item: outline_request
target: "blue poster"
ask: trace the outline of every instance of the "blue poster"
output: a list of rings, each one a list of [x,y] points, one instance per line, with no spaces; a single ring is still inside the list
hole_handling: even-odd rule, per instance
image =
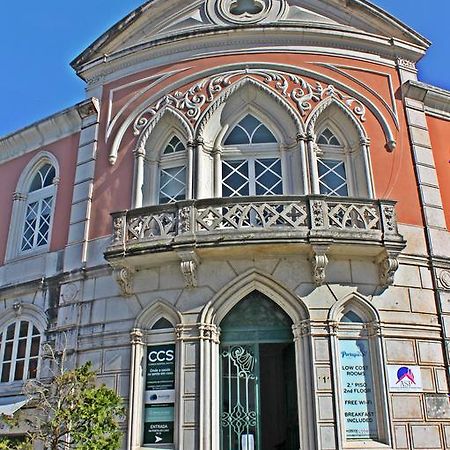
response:
[[[364,339],[358,340],[340,340],[341,374],[342,387],[343,391],[342,396],[344,413],[346,436],[349,440],[360,439],[370,439],[377,438],[377,422],[370,355],[368,341]]]

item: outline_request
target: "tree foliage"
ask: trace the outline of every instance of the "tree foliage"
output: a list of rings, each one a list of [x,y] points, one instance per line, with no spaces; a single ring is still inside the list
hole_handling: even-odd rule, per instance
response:
[[[32,415],[23,413],[14,420],[25,422],[27,426],[29,439],[33,442],[41,442],[46,450],[115,450],[119,448],[122,434],[119,422],[124,413],[121,398],[112,390],[105,386],[97,386],[95,373],[92,369],[91,363],[87,363],[80,367],[72,370],[64,370],[64,356],[58,364],[53,356],[53,364],[57,372],[48,380],[32,380],[25,386],[24,393],[31,399]],[[27,443],[0,442],[0,450],[4,448],[10,450],[28,450]]]

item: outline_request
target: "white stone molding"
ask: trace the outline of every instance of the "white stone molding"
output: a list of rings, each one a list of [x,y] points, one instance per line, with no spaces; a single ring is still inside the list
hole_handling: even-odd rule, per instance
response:
[[[243,0],[208,0],[205,6],[205,9],[209,18],[213,23],[220,24],[254,24],[262,22],[273,22],[278,20],[282,17],[286,10],[287,6],[286,0],[251,0],[246,2]]]
[[[438,276],[439,281],[442,287],[446,290],[450,290],[450,270],[441,270]]]
[[[283,108],[283,109],[290,117],[295,125],[297,135],[299,134],[303,134],[305,129],[302,118],[299,114],[289,103],[287,99],[281,95],[287,96],[287,92],[282,91],[282,95],[277,91],[269,87],[261,80],[253,78],[251,71],[247,71],[245,76],[238,81],[225,88],[221,94],[207,107],[199,118],[196,127],[196,136],[201,140],[205,140],[205,128],[214,113],[234,94],[240,90],[244,90],[251,86],[267,95]],[[287,141],[286,137],[283,141]]]
[[[48,252],[51,240],[57,193],[57,188],[60,178],[60,172],[58,160],[53,154],[47,151],[41,151],[34,156],[28,163],[22,171],[17,184],[16,190],[13,196],[13,202],[9,232],[5,259],[8,261],[20,256],[20,250],[26,211],[29,188],[34,176],[41,167],[45,164],[49,164],[53,166],[55,170],[55,176],[53,181],[52,192],[53,199],[50,224],[47,244],[34,249],[25,255]],[[50,196],[47,192],[46,197]]]
[[[135,323],[135,328],[143,330],[146,329],[151,329],[157,321],[163,318],[167,319],[172,324],[174,328],[183,324],[183,318],[179,311],[168,302],[162,299],[158,299],[140,313],[137,317]]]
[[[186,288],[192,288],[197,287],[197,272],[200,260],[195,250],[189,250],[185,251],[179,251],[178,254],[181,260],[180,266],[185,282]]]
[[[36,306],[31,304],[25,303],[21,301],[17,301],[9,308],[2,312],[0,320],[0,330],[2,330],[12,322],[14,322],[19,317],[21,320],[31,322],[38,328],[41,333],[44,333],[48,328],[48,319],[46,314],[43,310]]]
[[[312,245],[312,257],[311,261],[312,269],[312,276],[314,281],[317,286],[321,286],[325,282],[326,278],[326,269],[329,261],[327,255],[329,249],[329,245],[325,244],[326,245],[321,244],[317,245]]]

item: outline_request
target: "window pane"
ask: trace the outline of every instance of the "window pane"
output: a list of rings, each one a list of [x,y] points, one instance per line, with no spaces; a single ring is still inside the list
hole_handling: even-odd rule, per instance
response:
[[[32,335],[35,336],[40,335],[40,333],[38,329],[34,326],[33,327]]]
[[[19,336],[20,338],[25,337],[28,335],[28,327],[29,323],[25,321],[21,321],[20,324]]]
[[[250,144],[250,138],[248,134],[246,133],[244,129],[239,126],[236,126],[229,135],[226,140],[224,144],[227,145],[235,145]]]
[[[17,358],[25,358],[26,350],[27,339],[21,339],[20,341],[19,339],[17,350]]]
[[[339,160],[319,159],[318,164],[319,179],[320,193],[325,195],[344,196],[348,196],[348,189],[344,162]]]
[[[8,382],[10,378],[10,372],[11,364],[9,363],[4,363],[2,369],[2,373],[1,382]]]
[[[333,133],[332,133],[328,128],[323,131],[318,140],[318,144],[323,145],[323,144],[328,145],[340,146],[341,145],[339,141]]]
[[[38,356],[40,347],[40,337],[34,337],[32,340],[30,356],[32,357],[34,356]]]
[[[224,145],[239,145],[263,143],[275,143],[277,142],[275,138],[268,128],[252,115],[247,115],[233,129],[225,141]]]
[[[255,161],[256,189],[256,195],[282,195],[282,188],[281,163],[280,159],[272,158],[260,159]]]
[[[223,197],[240,196],[249,196],[249,172],[248,161],[244,160],[224,160],[222,163],[222,193]]]
[[[15,329],[15,323],[14,323],[10,325],[9,324],[7,331],[6,338],[7,340],[11,340],[14,339]]]
[[[174,136],[173,136],[169,143],[167,145],[163,153],[164,154],[170,154],[185,151],[185,147],[178,137]]]
[[[33,192],[48,186],[52,184],[55,177],[55,171],[54,167],[49,164],[45,164],[36,174],[32,182],[30,187],[29,192]]]
[[[253,144],[262,143],[275,143],[277,142],[274,136],[270,131],[265,125],[261,124],[254,133],[252,137],[252,142]]]
[[[17,361],[16,363],[14,379],[15,381],[22,380],[23,380],[24,370],[24,362],[23,360],[21,361]]]
[[[36,358],[29,360],[28,378],[31,379],[33,379],[37,377],[37,373],[38,359]]]
[[[186,175],[186,171],[185,167],[175,167],[173,168],[161,169],[160,174],[160,204],[163,204],[177,201],[185,199]]]
[[[5,349],[3,361],[10,361],[12,358],[12,356],[13,342],[9,342],[5,345]]]

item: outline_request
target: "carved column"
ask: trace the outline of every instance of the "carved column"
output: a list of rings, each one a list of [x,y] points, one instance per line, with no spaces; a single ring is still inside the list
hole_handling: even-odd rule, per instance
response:
[[[370,139],[364,139],[361,143],[361,148],[364,166],[365,170],[364,171],[368,197],[371,199],[375,199],[375,194],[373,184],[372,168],[371,164],[370,155]]]
[[[310,177],[308,168],[307,147],[306,136],[302,134],[297,137],[299,144],[300,159],[301,163],[302,183],[303,195],[309,195],[312,190],[312,186],[310,189],[309,177]]]
[[[320,194],[319,183],[319,179],[317,163],[317,156],[315,150],[315,138],[314,134],[309,134],[307,137],[307,145],[309,162],[309,166],[311,177],[311,189],[313,194]]]
[[[194,198],[194,194],[193,190],[194,184],[194,150],[195,144],[190,140],[187,144],[187,158],[186,165],[187,163],[186,178],[186,199],[190,199]]]
[[[128,428],[127,445],[127,449],[132,450],[136,450],[141,448],[143,429],[143,423],[142,416],[144,413],[144,390],[145,386],[144,373],[144,361],[145,347],[143,339],[144,335],[141,329],[133,329],[131,333],[131,350],[132,356],[131,365],[129,398],[132,399],[129,403]]]
[[[220,450],[220,393],[219,388],[220,384],[219,355],[219,343],[220,330],[216,325],[199,323],[200,349],[200,450]]]
[[[134,191],[133,196],[134,194],[133,208],[139,208],[143,206],[143,200],[144,178],[144,169],[145,153],[145,149],[140,147],[135,150],[134,154],[135,158],[135,170]]]

